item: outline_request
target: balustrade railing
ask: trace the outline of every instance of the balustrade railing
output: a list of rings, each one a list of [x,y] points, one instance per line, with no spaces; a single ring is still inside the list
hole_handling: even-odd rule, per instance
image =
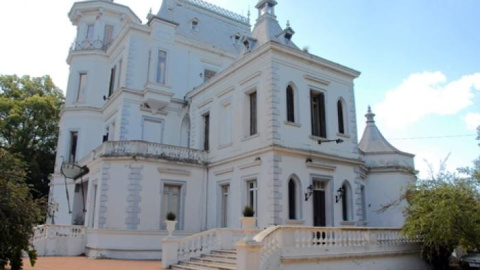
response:
[[[35,247],[39,256],[55,255],[58,256],[69,256],[78,255],[84,252],[86,235],[84,226],[56,225],[41,225],[34,228],[34,232],[30,243]]]
[[[98,39],[92,40],[85,39],[80,41],[76,40],[73,42],[70,48],[70,51],[92,50],[101,50],[106,51],[111,44],[112,44],[112,41],[106,42],[102,40]]]
[[[205,152],[200,150],[195,149],[169,145],[142,141],[107,141],[89,153],[77,162],[79,163],[77,164],[84,165],[102,156],[107,157],[120,157],[125,156],[154,158],[193,163],[202,164],[208,160]]]

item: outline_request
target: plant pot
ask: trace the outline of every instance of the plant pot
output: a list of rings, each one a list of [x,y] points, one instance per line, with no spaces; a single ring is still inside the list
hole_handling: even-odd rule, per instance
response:
[[[165,223],[166,225],[166,229],[168,233],[168,237],[173,237],[172,234],[175,230],[175,227],[177,223],[177,221],[166,220]]]
[[[245,231],[245,239],[244,237],[243,241],[248,241],[252,240],[253,236],[252,233],[255,227],[256,219],[256,217],[241,217],[240,219],[242,223],[242,227]]]

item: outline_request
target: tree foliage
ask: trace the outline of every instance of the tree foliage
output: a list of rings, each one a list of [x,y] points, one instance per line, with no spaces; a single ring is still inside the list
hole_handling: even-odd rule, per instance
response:
[[[422,256],[435,266],[435,269],[447,269],[449,256],[453,249],[460,246],[467,249],[480,251],[480,157],[474,161],[474,167],[460,168],[458,174],[445,171],[444,162],[437,174],[431,173],[430,179],[417,181],[415,185],[408,188],[405,197],[409,203],[406,209],[406,218],[403,231],[408,237],[415,237],[420,236],[422,241]]]
[[[22,251],[27,251],[33,266],[36,258],[36,253],[30,246],[30,240],[33,233],[33,227],[42,217],[41,204],[41,199],[34,199],[30,192],[30,188],[25,181],[26,175],[25,171],[26,167],[22,161],[6,151],[2,149],[0,149],[0,227],[0,269],[4,268],[8,260],[12,270],[22,269]]]
[[[35,196],[38,197],[48,194],[48,176],[54,170],[56,144],[58,136],[58,126],[60,110],[64,100],[63,94],[58,87],[56,87],[49,76],[37,77],[32,78],[28,76],[19,77],[15,75],[0,75],[0,146],[9,152],[17,155],[27,164],[27,183],[32,185],[34,190],[38,192]]]

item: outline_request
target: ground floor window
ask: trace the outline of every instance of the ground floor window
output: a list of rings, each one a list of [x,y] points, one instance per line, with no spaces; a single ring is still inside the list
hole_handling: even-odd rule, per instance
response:
[[[177,229],[180,229],[181,219],[181,185],[173,184],[165,184],[163,188],[162,211],[161,224],[162,228],[165,228],[165,217],[167,213],[172,212],[176,215],[177,219]]]
[[[258,214],[257,202],[258,196],[258,191],[257,180],[255,179],[256,180],[251,180],[247,181],[247,191],[248,191],[247,195],[248,199],[247,204],[248,206],[252,207],[255,212],[255,216],[259,215]]]

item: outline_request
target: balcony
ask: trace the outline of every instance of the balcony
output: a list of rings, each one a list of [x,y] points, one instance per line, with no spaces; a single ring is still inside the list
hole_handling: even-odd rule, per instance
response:
[[[94,50],[98,50],[105,51],[109,48],[113,41],[114,40],[111,40],[107,43],[102,40],[97,39],[95,40],[88,40],[86,39],[81,41],[75,40],[72,44],[70,48],[70,51],[77,51]]]
[[[152,159],[159,159],[204,165],[207,161],[207,154],[203,151],[195,149],[169,145],[142,141],[107,141],[89,153],[78,162],[79,165],[86,165],[92,161],[102,157],[131,157],[135,158],[140,157]]]

